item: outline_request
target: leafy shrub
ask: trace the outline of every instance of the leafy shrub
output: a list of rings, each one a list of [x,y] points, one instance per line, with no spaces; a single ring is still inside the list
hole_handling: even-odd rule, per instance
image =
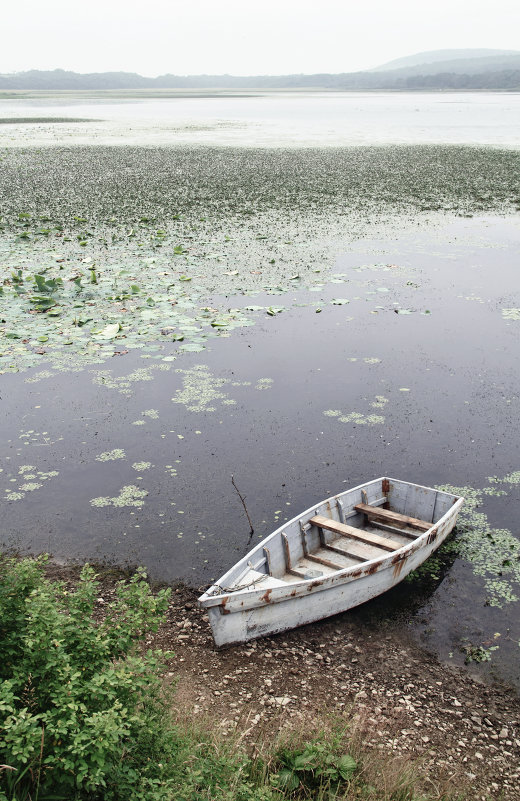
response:
[[[0,773],[0,799],[49,798],[54,794],[65,798],[114,799],[131,797],[140,801],[170,797],[158,792],[164,776],[150,773],[150,751],[164,751],[166,737],[169,748],[175,749],[174,729],[166,727],[160,703],[159,652],[139,655],[136,644],[146,633],[157,629],[167,609],[169,590],[152,595],[141,569],[127,582],[118,582],[115,600],[107,606],[103,621],[93,619],[99,584],[90,565],[83,568],[76,590],[68,591],[62,583],[49,581],[43,576],[43,559],[21,561],[0,557],[0,761],[4,764]]]
[[[292,750],[287,748],[281,749],[278,755],[280,767],[277,773],[272,776],[275,786],[290,793],[298,792],[299,795],[314,797],[316,792],[322,797],[329,791],[335,793],[339,785],[349,781],[353,778],[357,768],[356,760],[349,754],[337,754],[332,743],[315,741],[307,744],[302,748]]]

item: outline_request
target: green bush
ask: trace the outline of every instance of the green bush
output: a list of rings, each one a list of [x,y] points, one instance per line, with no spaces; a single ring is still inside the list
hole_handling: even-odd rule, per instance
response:
[[[147,632],[156,631],[167,609],[169,590],[152,595],[141,569],[129,581],[118,582],[114,602],[107,604],[103,621],[96,621],[93,614],[99,592],[93,568],[84,566],[76,590],[68,591],[62,583],[47,580],[43,573],[43,560],[0,558],[0,752],[0,799],[49,798],[53,797],[151,800],[172,797],[161,791],[167,777],[149,753],[176,751],[174,728],[166,726],[160,702],[159,653],[138,654],[137,644]]]
[[[339,752],[337,743],[326,740],[322,741],[316,740],[299,748],[294,749],[287,747],[283,748],[278,752],[279,768],[277,773],[272,774],[272,781],[276,786],[290,794],[295,794],[301,797],[323,798],[330,797],[336,797],[341,785],[346,785],[346,789],[353,778],[357,768],[357,762],[351,755]]]
[[[236,738],[224,738],[207,723],[195,729],[187,720],[174,726],[169,710],[174,699],[165,696],[161,681],[162,660],[170,654],[140,650],[143,637],[158,628],[168,607],[168,589],[153,595],[141,569],[128,581],[118,581],[114,601],[103,606],[103,616],[94,614],[100,587],[92,567],[84,566],[74,590],[44,577],[44,559],[17,560],[0,555],[0,801],[211,801],[283,801],[289,799],[321,801],[362,797],[376,801],[412,801],[426,796],[415,795],[414,782],[399,778],[392,790],[380,790],[368,784],[361,763],[350,756],[344,730],[309,742],[290,741],[281,746],[271,746],[263,756],[251,759]]]

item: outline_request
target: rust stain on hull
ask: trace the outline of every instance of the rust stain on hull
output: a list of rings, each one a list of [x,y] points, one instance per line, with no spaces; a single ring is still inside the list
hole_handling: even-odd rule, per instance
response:
[[[433,543],[436,539],[438,534],[438,530],[439,529],[435,528],[428,534],[427,540],[427,544],[429,545]]]
[[[260,600],[267,604],[271,602],[271,598],[272,588],[270,588],[266,590],[266,592],[261,596]]]
[[[408,553],[396,555],[392,560],[392,564],[394,565],[393,570],[393,574],[394,578],[398,578],[402,571],[404,565],[407,560],[410,553]]]
[[[376,562],[371,565],[364,571],[365,575],[371,575],[378,571],[381,566],[381,562]]]
[[[222,599],[222,603],[220,607],[221,614],[225,615],[230,614],[230,610],[226,609],[226,605],[229,599],[229,596],[226,596],[226,597]]]

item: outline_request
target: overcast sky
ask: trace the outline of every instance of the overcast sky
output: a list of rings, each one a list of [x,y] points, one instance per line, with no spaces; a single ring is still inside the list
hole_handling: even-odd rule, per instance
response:
[[[520,0],[438,0],[428,4],[412,0],[177,0],[90,0],[80,3],[69,0],[18,0],[3,10],[0,34],[0,73],[34,69],[68,69],[81,72],[104,71],[130,71],[152,76],[166,73],[183,74],[274,74],[354,71],[373,67],[395,58],[428,50],[451,48],[519,48],[520,18]]]

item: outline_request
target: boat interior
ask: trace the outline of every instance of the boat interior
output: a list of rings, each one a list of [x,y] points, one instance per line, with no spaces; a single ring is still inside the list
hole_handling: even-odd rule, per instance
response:
[[[243,589],[267,589],[297,582],[325,577],[340,570],[383,558],[411,543],[427,531],[443,516],[453,503],[453,495],[415,485],[383,479],[326,501],[300,518],[290,522],[250,554],[246,563],[239,563],[234,576],[227,575],[229,589],[236,591]]]

